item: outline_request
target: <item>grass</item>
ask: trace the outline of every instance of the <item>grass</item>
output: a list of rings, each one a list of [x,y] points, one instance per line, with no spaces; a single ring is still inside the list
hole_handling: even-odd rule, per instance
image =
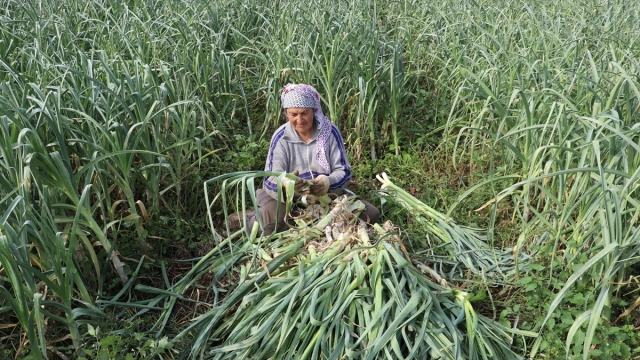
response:
[[[515,260],[542,253],[533,263],[517,263],[515,280],[493,285],[474,276],[462,279],[486,291],[488,299],[475,300],[501,320],[526,319],[525,329],[539,332],[537,343],[525,343],[530,356],[629,357],[638,355],[606,344],[615,339],[632,344],[637,321],[635,313],[638,248],[637,243],[640,94],[638,54],[638,10],[627,0],[590,2],[545,0],[529,6],[504,0],[458,1],[444,3],[404,2],[272,2],[268,7],[258,2],[135,2],[58,0],[45,3],[7,1],[0,11],[0,287],[0,338],[11,339],[12,352],[35,358],[53,356],[54,348],[78,349],[96,338],[83,325],[130,301],[143,301],[147,260],[140,262],[143,250],[156,261],[153,273],[166,288],[196,284],[169,279],[161,259],[194,251],[193,240],[208,244],[218,240],[205,233],[207,213],[213,212],[212,225],[220,225],[227,207],[204,208],[205,198],[221,190],[219,183],[202,192],[203,181],[230,172],[260,169],[270,132],[279,124],[279,90],[288,82],[310,82],[322,93],[323,107],[343,132],[351,157],[359,193],[377,202],[375,175],[386,169],[396,177],[396,184],[428,205],[466,225],[485,228],[489,245],[513,252]],[[407,228],[410,247],[422,256],[429,252],[421,225],[390,199],[382,207],[384,216]],[[169,320],[163,318],[153,330],[158,342]],[[547,308],[533,298],[542,288]],[[515,301],[499,301],[505,293],[517,294]]]

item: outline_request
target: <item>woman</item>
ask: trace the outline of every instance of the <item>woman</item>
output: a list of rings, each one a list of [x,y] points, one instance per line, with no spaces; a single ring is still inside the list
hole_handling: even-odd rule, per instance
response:
[[[283,112],[288,121],[277,129],[272,137],[264,171],[284,172],[293,173],[300,178],[295,185],[296,195],[305,193],[320,196],[330,192],[342,195],[351,180],[351,170],[344,147],[344,142],[337,127],[323,113],[320,106],[320,96],[312,86],[304,84],[287,84],[282,92],[281,99]],[[265,235],[286,229],[284,198],[277,212],[277,183],[274,177],[264,179],[264,186],[256,192],[256,199],[264,227],[263,231]],[[360,218],[371,223],[377,223],[380,215],[378,209],[368,202],[361,200],[366,206]],[[255,214],[247,214],[247,226],[250,230],[256,220]],[[313,185],[306,186],[309,179]]]

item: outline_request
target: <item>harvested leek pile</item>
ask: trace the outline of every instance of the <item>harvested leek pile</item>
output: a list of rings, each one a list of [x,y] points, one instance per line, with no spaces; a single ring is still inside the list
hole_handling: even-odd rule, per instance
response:
[[[455,267],[467,272],[496,280],[513,280],[518,270],[526,270],[531,255],[520,251],[515,256],[512,248],[496,249],[487,243],[486,231],[482,229],[457,225],[452,219],[423,203],[392,182],[384,172],[376,177],[382,184],[381,188],[383,192],[391,196],[415,218],[421,223],[425,231],[425,236],[436,246],[444,247],[445,252],[449,254],[449,258],[454,260]]]
[[[358,199],[342,196],[330,202],[327,198],[305,204],[306,209],[294,218],[296,225],[287,231],[267,237],[257,236],[258,227],[241,230],[222,238],[210,223],[218,244],[207,254],[202,257],[180,281],[164,290],[137,285],[136,290],[157,295],[137,305],[142,309],[134,317],[154,309],[163,309],[155,327],[160,337],[171,318],[177,301],[190,301],[185,296],[205,273],[213,274],[212,288],[216,296],[208,311],[196,317],[174,340],[192,339],[183,357],[214,359],[365,359],[391,358],[418,359],[518,359],[520,349],[513,347],[515,336],[537,336],[534,333],[508,328],[475,312],[466,292],[449,284],[440,274],[416,260],[407,252],[397,229],[390,222],[372,227],[361,222],[356,215],[365,207]],[[459,248],[451,245],[457,242],[469,243],[479,249],[489,249],[471,229],[460,227],[398,188],[384,174],[380,179],[386,192],[402,203],[428,226],[428,231],[449,246],[454,259]],[[246,196],[255,204],[254,179],[275,174],[262,172],[245,172],[224,175],[207,182],[222,181],[222,189],[209,206],[220,199],[224,208],[233,207],[244,212]],[[482,264],[476,257],[484,256],[482,251],[466,253],[461,267],[468,268],[468,264]],[[289,184],[286,192],[291,194],[293,182],[286,182],[287,174],[277,174],[279,183]],[[291,208],[293,200],[290,195],[286,200],[287,211]],[[235,198],[226,196],[230,189]]]
[[[391,358],[420,359],[516,359],[520,357],[512,347],[514,335],[535,336],[531,333],[509,328],[476,313],[465,291],[449,286],[448,282],[422,263],[414,265],[403,245],[398,231],[390,222],[372,227],[359,221],[356,214],[364,207],[359,201],[343,196],[333,201],[329,209],[318,204],[307,206],[308,211],[297,218],[297,225],[288,231],[265,239],[256,237],[256,227],[241,240],[245,242],[234,249],[246,251],[232,267],[237,279],[231,291],[207,312],[199,316],[177,338],[194,337],[187,357],[218,359],[366,359]],[[246,172],[238,183],[248,184]]]

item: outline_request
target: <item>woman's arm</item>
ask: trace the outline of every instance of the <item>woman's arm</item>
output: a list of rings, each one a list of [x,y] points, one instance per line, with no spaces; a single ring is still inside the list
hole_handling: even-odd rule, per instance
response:
[[[333,124],[331,124],[332,127],[329,139],[329,147],[327,157],[330,161],[330,165],[332,170],[329,176],[330,190],[343,189],[347,187],[351,180],[351,168],[349,163],[341,134],[337,127]]]
[[[281,126],[272,136],[265,166],[265,171],[269,171],[282,172],[289,171],[289,156],[286,148],[281,140],[284,135],[284,126]],[[277,180],[272,176],[264,179],[264,187],[268,194],[274,198],[277,196]]]

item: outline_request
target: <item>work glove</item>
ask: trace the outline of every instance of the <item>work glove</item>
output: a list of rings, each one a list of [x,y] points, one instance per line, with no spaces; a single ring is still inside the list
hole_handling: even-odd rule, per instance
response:
[[[328,191],[330,186],[329,179],[327,176],[323,175],[319,175],[319,176],[312,180],[311,179],[312,184],[309,188],[309,193],[312,195],[316,196],[320,196],[325,195]]]
[[[297,178],[295,181],[294,189],[294,193],[298,194],[302,194],[306,192],[308,189],[307,180],[301,178]],[[291,173],[296,176],[298,176],[300,171],[296,170]]]

